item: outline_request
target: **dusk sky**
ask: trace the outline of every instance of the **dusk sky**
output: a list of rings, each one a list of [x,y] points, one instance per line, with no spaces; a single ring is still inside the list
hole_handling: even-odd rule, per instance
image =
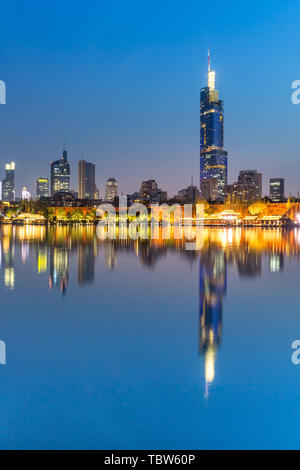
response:
[[[35,180],[40,176],[50,177],[50,161],[60,158],[65,141],[71,165],[71,188],[77,190],[77,161],[83,158],[96,164],[96,182],[103,197],[106,178],[113,176],[118,180],[120,192],[131,193],[139,189],[142,180],[154,178],[170,196],[189,184],[193,174],[195,184],[199,185],[199,93],[207,79],[207,48],[211,50],[211,68],[216,71],[216,86],[224,103],[224,149],[228,151],[229,182],[235,180],[240,169],[256,169],[263,172],[264,194],[268,192],[269,177],[284,177],[286,181],[286,195],[300,191],[300,153],[299,140],[300,106],[291,103],[292,81],[300,79],[299,42],[300,1],[279,1],[223,2],[185,1],[96,1],[86,0],[22,1],[1,2],[0,57],[0,79],[7,83],[7,105],[0,105],[0,178],[4,178],[4,163],[12,160],[16,162],[17,197],[24,184],[35,195]]]

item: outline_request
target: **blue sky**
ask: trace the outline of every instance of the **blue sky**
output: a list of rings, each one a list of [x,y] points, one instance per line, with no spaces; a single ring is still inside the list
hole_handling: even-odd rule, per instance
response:
[[[216,85],[225,104],[225,147],[229,155],[229,182],[236,179],[239,170],[255,168],[263,172],[264,193],[270,177],[282,176],[286,178],[286,195],[300,191],[299,131],[300,107],[291,103],[291,83],[300,77],[298,49],[300,2],[292,0],[286,3],[279,1],[226,2],[178,1],[89,1],[12,1],[1,4],[0,55],[0,78],[7,84],[7,105],[0,105],[0,177],[4,177],[4,162],[15,159],[17,166],[17,192],[25,185],[34,192],[34,182],[38,176],[49,176],[49,162],[60,155],[65,140],[68,149],[72,172],[72,187],[77,189],[77,161],[82,158],[96,163],[97,184],[103,196],[105,179],[114,175],[124,193],[138,190],[143,179],[153,178],[172,195],[189,183],[192,175],[197,183],[199,178],[199,91],[206,83],[207,47],[211,49],[212,68],[216,71]]]

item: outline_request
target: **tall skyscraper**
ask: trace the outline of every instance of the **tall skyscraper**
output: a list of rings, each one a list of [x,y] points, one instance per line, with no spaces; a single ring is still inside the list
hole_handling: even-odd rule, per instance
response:
[[[218,192],[218,200],[224,200],[224,189],[227,182],[227,153],[223,148],[223,101],[219,100],[218,96],[218,92],[215,88],[215,72],[210,70],[210,55],[208,52],[208,86],[201,89],[200,94],[200,189],[202,180],[209,178],[214,178],[217,180]]]
[[[285,198],[284,193],[284,179],[282,178],[271,178],[270,181],[270,199],[274,202],[280,202],[284,201]]]
[[[117,181],[113,178],[109,178],[106,183],[105,198],[106,201],[113,202],[115,198],[118,194],[118,185]]]
[[[81,160],[78,164],[78,195],[79,199],[95,199],[95,195],[97,191],[95,180],[95,164]]]
[[[56,192],[61,191],[69,191],[70,185],[70,166],[67,160],[67,151],[64,149],[62,158],[51,163],[51,196],[53,196]]]
[[[26,187],[23,187],[21,194],[21,199],[24,200],[29,200],[31,199],[31,195],[29,191],[28,191]]]
[[[49,182],[48,178],[45,178],[39,177],[36,183],[36,194],[37,198],[45,197],[49,197]]]
[[[5,167],[6,171],[6,175],[4,179],[2,181],[2,200],[5,201],[14,201],[15,197],[15,162],[10,162],[12,163],[7,163]]]

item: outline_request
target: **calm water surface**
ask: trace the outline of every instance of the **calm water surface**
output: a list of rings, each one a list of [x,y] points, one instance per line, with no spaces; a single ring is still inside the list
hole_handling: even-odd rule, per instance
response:
[[[93,227],[54,228],[1,226],[0,230],[1,256],[0,290],[1,298],[0,339],[6,343],[7,365],[0,365],[1,396],[0,407],[0,449],[69,449],[73,448],[128,449],[300,448],[300,367],[291,363],[291,342],[300,338],[300,312],[299,303],[300,281],[300,232],[256,229],[205,229],[195,251],[186,251],[184,242],[171,240],[141,241],[98,241]]]

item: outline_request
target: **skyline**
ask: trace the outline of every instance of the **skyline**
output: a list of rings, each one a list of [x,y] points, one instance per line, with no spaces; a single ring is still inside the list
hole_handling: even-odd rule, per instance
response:
[[[65,140],[72,164],[71,187],[75,189],[78,178],[75,163],[82,159],[96,163],[96,183],[103,196],[106,178],[113,176],[118,180],[120,192],[131,193],[136,190],[136,183],[152,177],[171,195],[188,184],[192,175],[198,182],[199,164],[199,91],[206,82],[206,47],[210,47],[218,88],[225,103],[225,147],[229,154],[228,182],[235,181],[240,169],[254,168],[263,173],[263,194],[268,194],[269,177],[285,177],[287,192],[297,195],[300,174],[299,151],[296,140],[300,107],[291,103],[291,83],[300,76],[291,45],[298,37],[297,13],[300,7],[295,1],[285,7],[279,2],[253,3],[245,15],[241,15],[244,7],[235,2],[225,6],[218,2],[216,6],[222,21],[207,25],[203,19],[209,14],[209,7],[191,2],[190,9],[180,10],[181,2],[174,2],[172,12],[167,1],[157,13],[156,2],[146,11],[134,1],[125,6],[117,2],[101,8],[93,2],[91,11],[79,9],[79,2],[75,2],[67,22],[67,6],[54,2],[53,7],[41,8],[37,2],[28,2],[35,7],[28,9],[17,0],[3,8],[4,24],[0,34],[3,46],[0,51],[1,75],[7,86],[7,104],[0,107],[2,130],[0,150],[0,178],[4,178],[4,163],[15,160],[18,174],[16,191],[18,195],[25,185],[33,195],[36,178],[49,175],[49,162],[58,158]],[[20,14],[17,20],[12,14],[16,5]],[[61,36],[54,34],[57,28],[65,32]],[[36,17],[28,14],[36,10]]]

